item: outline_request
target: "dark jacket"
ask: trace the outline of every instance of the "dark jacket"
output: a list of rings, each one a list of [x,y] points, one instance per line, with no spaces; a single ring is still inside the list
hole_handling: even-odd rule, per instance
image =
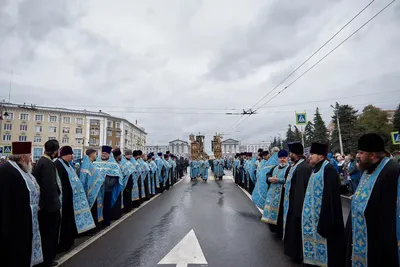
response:
[[[40,187],[41,194],[40,195],[40,203],[39,203],[41,210],[49,212],[55,212],[61,209],[61,205],[59,197],[60,195],[60,190],[57,183],[57,173],[55,163],[49,158],[42,156],[36,164],[32,174],[34,175]]]

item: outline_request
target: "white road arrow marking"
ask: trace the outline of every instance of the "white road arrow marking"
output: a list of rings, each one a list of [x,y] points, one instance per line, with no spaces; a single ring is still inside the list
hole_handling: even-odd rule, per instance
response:
[[[192,230],[164,257],[158,264],[160,265],[163,264],[176,264],[177,267],[187,267],[188,264],[208,264],[206,260],[195,233],[192,228]]]

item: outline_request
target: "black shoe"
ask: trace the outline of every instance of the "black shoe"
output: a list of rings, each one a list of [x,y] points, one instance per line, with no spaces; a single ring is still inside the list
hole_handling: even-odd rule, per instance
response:
[[[53,267],[54,266],[58,266],[58,262],[54,261],[51,265]]]

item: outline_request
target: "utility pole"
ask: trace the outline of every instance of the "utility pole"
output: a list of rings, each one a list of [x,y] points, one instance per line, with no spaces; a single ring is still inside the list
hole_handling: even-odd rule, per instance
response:
[[[338,133],[339,137],[340,152],[342,156],[344,154],[343,149],[342,139],[341,132],[340,123],[338,110],[337,110],[331,105],[332,108],[334,108],[336,114],[337,120]]]
[[[303,148],[305,144],[304,135],[303,127],[301,125],[301,129],[300,129],[302,138],[302,142]]]

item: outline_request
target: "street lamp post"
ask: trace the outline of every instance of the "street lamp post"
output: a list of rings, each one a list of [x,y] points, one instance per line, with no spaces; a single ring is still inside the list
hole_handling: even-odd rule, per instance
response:
[[[278,134],[281,146],[281,149],[283,149],[283,145],[281,135],[280,133],[276,133]]]
[[[342,139],[340,126],[339,115],[338,110],[336,110],[331,104],[331,106],[335,111],[337,119],[337,123],[338,131],[339,138],[340,152],[342,156],[344,154],[343,149]]]

